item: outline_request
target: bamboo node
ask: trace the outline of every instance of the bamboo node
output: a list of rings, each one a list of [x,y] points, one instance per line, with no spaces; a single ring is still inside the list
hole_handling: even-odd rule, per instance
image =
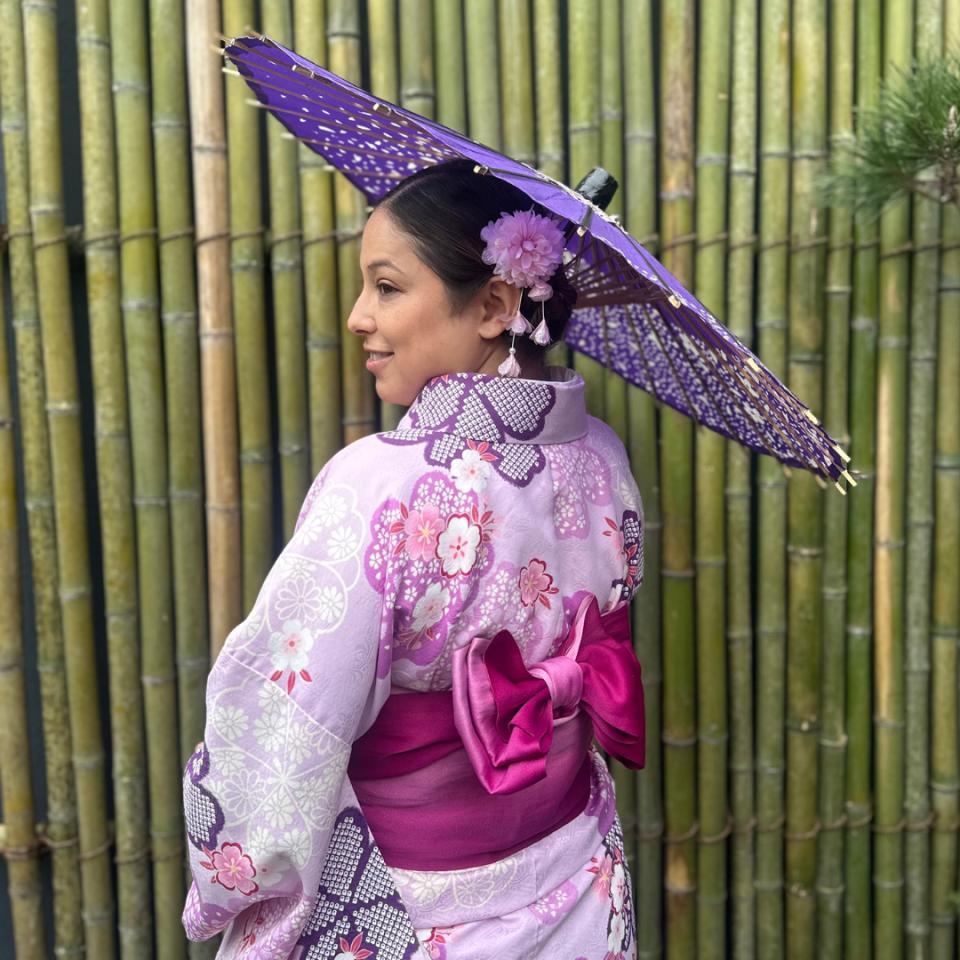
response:
[[[782,830],[786,821],[785,815],[782,814],[768,824],[761,824],[758,822],[754,832],[759,834],[766,833],[773,833]]]
[[[126,865],[138,862],[148,858],[150,854],[150,846],[148,845],[131,854],[115,855],[113,862],[119,866]]]
[[[65,232],[42,241],[34,240],[33,249],[35,251],[51,246],[67,242],[67,237]]]
[[[818,818],[809,830],[801,831],[793,831],[785,830],[783,835],[784,841],[799,842],[815,839],[821,831],[821,822]]]
[[[158,236],[158,242],[161,244],[185,237],[193,236],[194,232],[194,226],[188,226],[166,234],[162,234]]]
[[[688,829],[683,833],[675,836],[668,834],[664,836],[664,844],[678,844],[686,842],[696,837],[700,829],[699,822],[695,820]]]
[[[877,834],[892,835],[902,833],[906,827],[906,818],[901,818],[898,822],[888,825],[883,825],[873,822],[872,831]]]
[[[298,230],[294,230],[283,234],[273,235],[267,240],[267,246],[271,249],[277,245],[286,241],[291,240],[300,239],[302,236],[302,231]]]
[[[85,862],[94,859],[106,853],[113,844],[112,838],[109,838],[98,846],[88,851],[81,851],[78,855],[78,861]]]
[[[701,845],[712,845],[723,842],[730,836],[733,831],[733,818],[728,811],[725,825],[719,833],[711,835],[700,835],[698,842]]]
[[[66,849],[79,846],[79,837],[75,836],[60,840],[54,840],[44,832],[41,832],[38,837],[39,842],[41,842],[43,846],[53,851]]]
[[[157,228],[152,227],[119,235],[121,244],[134,240],[155,237],[159,234]]]
[[[230,236],[229,231],[223,231],[221,232],[215,233],[202,237],[197,237],[195,240],[195,247],[199,247],[202,245],[213,241],[226,239],[229,240]]]
[[[84,234],[83,242],[83,246],[88,248],[95,244],[109,241],[116,242],[119,237],[119,232],[115,230],[97,234],[90,235]]]
[[[937,818],[935,811],[931,810],[923,819],[914,821],[908,820],[905,825],[904,829],[908,832],[921,832],[928,831],[935,822]]]
[[[145,687],[155,687],[174,683],[176,679],[176,675],[172,673],[158,676],[141,675],[141,684]]]

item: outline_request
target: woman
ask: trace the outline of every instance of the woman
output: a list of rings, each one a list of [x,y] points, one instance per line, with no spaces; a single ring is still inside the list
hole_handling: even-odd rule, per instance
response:
[[[206,738],[187,765],[184,790],[194,880],[183,916],[189,937],[202,940],[226,928],[220,957],[521,958],[612,960],[636,955],[630,887],[609,773],[592,739],[634,768],[643,763],[643,711],[639,667],[630,647],[627,605],[642,580],[642,507],[623,446],[611,429],[585,413],[583,379],[571,370],[543,365],[543,344],[560,337],[577,296],[562,271],[563,234],[514,187],[453,160],[406,179],[380,202],[366,224],[360,253],[363,287],[347,324],[362,340],[381,399],[411,406],[397,429],[357,440],[330,459],[307,495],[295,534],[273,567],[248,618],[230,634],[208,680]]]

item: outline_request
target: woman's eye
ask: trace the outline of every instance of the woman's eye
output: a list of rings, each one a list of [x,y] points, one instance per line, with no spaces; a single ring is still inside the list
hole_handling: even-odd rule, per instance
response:
[[[388,283],[382,281],[377,283],[377,290],[382,295],[387,296],[394,292],[397,289]]]

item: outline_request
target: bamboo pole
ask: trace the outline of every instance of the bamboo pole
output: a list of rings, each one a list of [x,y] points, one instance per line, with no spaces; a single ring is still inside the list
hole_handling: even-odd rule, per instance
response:
[[[465,58],[463,28],[464,11],[459,0],[433,0],[433,36],[443,38],[443,42],[435,44],[434,55],[434,68],[436,95],[436,120],[460,132],[467,132],[467,113],[464,64]],[[377,50],[382,49],[388,44],[386,39],[377,44]],[[373,91],[378,92],[375,79]],[[386,38],[386,33],[381,31],[380,36]]]
[[[960,794],[960,767],[958,763],[957,642],[960,637],[960,592],[957,588],[957,573],[960,550],[960,393],[955,386],[960,380],[960,209],[947,205],[942,212],[940,235],[943,247],[940,264],[937,345],[934,483],[934,510],[931,620],[931,746],[930,785],[934,815],[930,886],[931,956],[937,960],[955,957],[957,860],[958,798]],[[960,49],[960,1],[948,0],[944,7],[943,32],[945,50]]]
[[[818,928],[818,954],[826,960],[840,960],[843,956],[843,906],[844,900],[843,843],[846,752],[844,650],[846,619],[847,498],[829,493],[824,506],[825,532],[822,597],[823,616],[822,651],[819,807],[820,827],[816,883]],[[848,400],[849,334],[851,305],[851,277],[852,215],[846,208],[829,210],[828,229],[824,389],[824,418],[826,430],[846,449],[849,445]],[[830,40],[829,139],[831,149],[848,144],[852,138],[854,71],[854,3],[842,0],[830,6],[829,35]]]
[[[311,473],[316,474],[341,446],[341,382],[339,313],[337,283],[337,244],[335,232],[334,193],[334,172],[324,159],[304,145],[299,145],[299,166],[307,338],[308,396],[310,431]],[[327,0],[294,0],[294,31],[297,51],[320,65],[327,65],[327,43],[326,36]]]
[[[568,111],[567,122],[570,178],[575,183],[600,162],[600,124],[600,0],[572,0],[567,7],[568,65]],[[600,362],[577,352],[574,356],[574,367],[584,378],[587,411],[597,417],[605,420],[605,370]]]
[[[874,690],[875,794],[874,939],[876,960],[893,960],[903,955],[903,906],[904,722],[904,629],[905,447],[906,414],[909,259],[905,248],[909,238],[910,205],[900,200],[883,213],[880,224],[880,298],[876,405],[877,425],[874,571]],[[884,6],[883,79],[893,80],[895,68],[908,69],[913,49],[913,25],[910,5],[887,1]]]
[[[623,16],[620,0],[601,0],[601,81],[600,85],[601,119],[600,163],[606,169],[614,173],[621,185],[623,181],[623,115],[621,35]],[[624,838],[624,846],[631,872],[636,871],[637,813],[636,774],[613,759],[610,764],[615,784],[616,801]],[[604,382],[606,421],[625,444],[629,442],[628,428],[627,382],[619,376],[605,375]],[[623,193],[620,189],[607,208],[609,213],[623,216]],[[511,58],[505,49],[505,62]],[[533,116],[531,103],[530,122]]]
[[[871,748],[873,612],[872,608],[874,468],[875,452],[876,341],[878,308],[877,259],[878,224],[858,215],[854,224],[853,302],[850,336],[850,399],[851,455],[858,486],[849,503],[847,576],[848,586],[846,662],[846,729],[848,740],[846,767],[845,897],[844,914],[844,956],[853,960],[867,960],[873,955],[871,882],[872,756]],[[856,83],[858,108],[865,109],[875,102],[880,76],[881,29],[880,0],[861,0],[857,7],[857,74]]]
[[[431,0],[399,0],[400,32],[400,104],[405,108],[432,119],[435,115],[437,93],[434,82],[433,47],[433,21]]]
[[[243,610],[250,610],[273,560],[273,462],[264,271],[263,214],[261,192],[260,118],[247,102],[251,93],[245,81],[226,83],[226,109],[231,240],[230,251],[231,300],[234,305],[241,501]],[[275,327],[277,331],[277,362],[299,343],[287,344],[288,327],[296,328],[297,297],[301,295],[298,276],[293,293],[276,246],[273,250]],[[269,177],[272,204],[278,192],[289,197],[290,183],[295,180],[291,167],[295,143],[280,141],[281,125],[268,117],[267,126],[271,166]],[[227,0],[222,5],[225,35],[232,36],[244,33],[254,21],[253,0]],[[282,511],[285,527],[289,506],[286,489],[291,479],[291,465],[282,459]],[[290,224],[272,223],[274,236],[290,234]],[[279,27],[270,22],[268,6],[263,7],[264,29],[271,33]],[[278,392],[297,392],[278,375]],[[288,410],[280,403],[281,435]],[[278,245],[298,247],[296,235]],[[278,31],[276,39],[289,45],[291,38]],[[280,162],[275,153],[286,154]],[[290,370],[292,380],[297,370]]]
[[[347,179],[341,176],[336,178],[334,194],[338,242],[337,253],[339,298],[346,315],[359,295],[361,283],[359,264],[360,239],[365,221],[365,203],[363,197]],[[372,379],[365,370],[361,338],[351,335],[343,339],[341,357],[343,373],[343,410],[344,442],[349,443],[375,430],[375,393]],[[328,8],[327,39],[331,70],[359,85],[361,63],[359,9],[348,0],[330,0]]]
[[[122,957],[139,957],[153,950],[153,916],[143,905],[150,901],[149,849],[146,819],[147,791],[138,623],[137,574],[123,328],[122,324],[113,117],[111,111],[111,55],[108,4],[93,2],[78,7],[77,35],[82,142],[87,290],[94,392],[96,451],[110,691],[110,714],[117,870],[118,930]]]
[[[784,956],[783,851],[785,735],[783,726],[785,702],[786,612],[786,481],[779,465],[772,458],[760,457],[758,463],[757,648],[757,732],[756,947],[759,960],[779,960]],[[789,235],[790,118],[783,106],[790,96],[790,7],[787,0],[771,0],[761,5],[760,30],[760,170],[757,337],[760,357],[771,372],[782,380],[786,378],[787,270]]]
[[[5,823],[5,841],[3,845],[15,954],[21,960],[41,960],[45,953],[40,878],[31,774],[32,764],[28,736],[26,694],[23,662],[24,636],[19,593],[20,575],[14,426],[10,368],[7,350],[3,271],[0,267],[0,394],[0,575],[7,586],[0,601],[0,616],[5,627],[0,634],[0,791]]]
[[[655,406],[651,395],[634,387],[628,387],[628,446],[632,468],[644,505],[644,582],[632,605],[635,644],[643,672],[646,731],[646,768],[637,774],[637,855],[634,876],[637,907],[637,957],[641,960],[662,956],[663,858],[662,846],[663,830],[661,720],[662,688],[661,614],[661,546],[659,472]],[[637,66],[624,75],[625,193],[627,225],[633,235],[648,242],[656,224],[656,122],[655,118],[652,13],[651,4],[645,0],[624,6],[623,35],[625,48],[634,52]]]
[[[168,464],[179,721],[179,758],[183,764],[204,732],[204,692],[208,667],[207,600],[204,572],[205,550],[202,498],[202,450],[196,289],[194,275],[194,247],[190,204],[188,128],[183,5],[173,0],[150,0],[151,90],[155,179],[157,202],[161,304],[169,455]]]
[[[948,205],[943,209],[940,235],[942,246],[939,277],[934,480],[934,528],[931,617],[931,750],[930,785],[934,818],[931,849],[930,914],[932,930],[930,955],[936,960],[956,956],[956,905],[953,898],[957,877],[958,796],[960,792],[957,740],[957,641],[960,636],[960,590],[956,589],[960,532],[960,394],[955,387],[960,378],[960,209]],[[960,1],[946,0],[943,12],[944,49],[960,50]]]
[[[270,208],[274,343],[276,370],[279,454],[281,473],[282,532],[284,541],[290,537],[309,484],[309,464],[302,262],[298,186],[296,171],[298,144],[285,135],[281,124],[268,117],[267,129]],[[260,6],[265,32],[288,47],[294,40],[289,0],[268,0]],[[265,388],[255,403],[268,408]],[[261,418],[266,426],[268,410],[263,408]],[[259,588],[258,582],[252,591],[254,595]]]
[[[79,834],[85,946],[90,956],[111,956],[115,948],[113,907],[107,827],[103,739],[97,692],[85,499],[79,395],[64,227],[59,109],[56,4],[45,0],[29,0],[22,6],[26,72],[30,206],[52,466],[59,586]]]
[[[53,947],[66,955],[83,951],[79,862],[77,856],[77,814],[70,727],[67,721],[67,688],[61,614],[57,596],[57,556],[49,434],[45,411],[45,389],[29,204],[25,74],[21,6],[16,0],[0,0],[0,69],[0,131],[3,141],[12,310],[23,463],[23,499],[26,510],[30,558],[29,581],[32,588],[44,747],[44,774],[47,796],[47,827],[45,840],[52,853]]]
[[[561,43],[561,16],[557,0],[534,0],[533,20],[535,76],[534,89],[537,141],[537,167],[548,175],[562,181],[566,180],[563,116],[563,101],[561,81],[561,59],[558,53]],[[628,4],[624,11],[624,33],[628,31],[629,19],[633,13],[643,14],[642,0],[638,9],[636,3]],[[632,71],[624,77],[628,84]]]
[[[533,165],[536,159],[533,88],[532,45],[530,10],[527,0],[499,0],[499,47],[501,67],[500,78],[500,111],[502,119],[503,149],[510,156],[522,162]]]
[[[398,28],[396,0],[374,0],[368,4],[368,32],[370,55],[370,89],[374,94],[394,103],[400,103],[400,91],[397,36]],[[459,3],[436,3],[432,9],[434,35],[444,38],[445,42],[437,46],[437,82],[436,86],[437,108],[441,110],[441,101],[445,100],[444,109],[449,109],[450,98],[455,105],[459,86],[460,123],[463,123],[463,100],[462,13]],[[405,410],[404,406],[378,400],[380,412],[380,429],[385,430],[396,428]],[[408,61],[412,55],[419,60],[418,41],[411,42],[408,38],[405,54]],[[420,34],[419,24],[415,29],[413,25],[403,32]],[[432,116],[433,102],[425,98],[424,103]],[[446,74],[441,76],[439,72],[441,59],[446,66]],[[450,85],[450,90],[444,91],[444,85]],[[446,123],[442,115],[437,118]]]
[[[933,472],[935,433],[937,310],[939,271],[940,203],[917,195],[913,203],[912,231],[914,248],[910,280],[909,339],[909,406],[907,426],[906,588],[904,668],[905,672],[905,738],[906,760],[904,795],[905,838],[904,842],[905,902],[905,949],[908,956],[929,956],[930,947],[930,739],[930,654],[931,576],[934,513]],[[919,0],[916,6],[914,56],[924,61],[942,57],[943,0]],[[921,176],[929,181],[936,179],[936,170],[928,170]]]
[[[729,780],[732,832],[730,855],[730,953],[739,960],[752,960],[755,955],[754,822],[753,628],[751,613],[751,551],[752,529],[749,451],[732,442],[726,445],[725,505],[727,537],[727,606],[726,629],[730,729]],[[729,194],[729,229],[726,306],[729,329],[748,346],[753,346],[755,215],[757,184],[757,72],[759,64],[757,40],[758,6],[755,0],[736,0],[733,7],[732,46],[735,52],[732,65]]]
[[[154,917],[157,957],[167,959],[186,955],[180,919],[184,894],[181,864],[183,839],[179,757],[169,749],[171,735],[176,739],[177,718],[166,434],[159,297],[145,6],[134,0],[118,0],[110,5],[110,23],[119,196],[122,307],[130,415],[136,531],[141,662],[147,752]]]
[[[501,123],[499,103],[499,53],[497,39],[496,0],[473,0],[464,6],[464,19],[466,47],[467,108],[468,134],[472,139],[496,149],[501,149]]]
[[[201,371],[208,558],[209,623],[211,654],[215,657],[229,632],[242,616],[241,581],[241,539],[239,517],[239,483],[237,453],[236,378],[234,362],[234,339],[229,278],[229,235],[223,99],[219,61],[212,47],[219,30],[219,4],[214,0],[196,0],[186,21],[188,81],[189,85],[200,317]]]
[[[812,475],[795,473],[788,487],[787,717],[787,802],[785,830],[786,926],[787,957],[791,960],[812,960],[817,951],[815,890],[817,843],[818,756],[822,634],[823,496]],[[824,260],[823,211],[818,207],[813,182],[822,167],[826,144],[826,26],[824,5],[802,0],[794,5],[794,22],[803,26],[793,32],[791,227],[788,376],[790,388],[818,415],[822,405],[823,302]]]
[[[694,592],[692,475],[693,431],[689,419],[668,408],[661,409],[660,485],[662,522],[663,712],[665,841],[665,952],[674,960],[687,960],[695,955],[697,933],[695,915],[698,869],[695,837],[697,833]],[[693,119],[695,30],[692,0],[669,0],[661,6],[661,48],[660,87],[664,122],[660,154],[661,236],[664,265],[687,286],[692,284],[694,259],[690,238],[693,225]]]

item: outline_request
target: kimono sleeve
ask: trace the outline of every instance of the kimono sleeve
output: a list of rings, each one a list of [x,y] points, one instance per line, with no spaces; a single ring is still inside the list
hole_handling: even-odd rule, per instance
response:
[[[220,956],[287,957],[310,925],[333,836],[347,817],[354,828],[362,816],[346,773],[352,742],[371,725],[389,692],[389,638],[392,634],[393,599],[390,582],[367,575],[367,559],[390,548],[379,540],[389,535],[370,523],[381,492],[364,459],[362,441],[340,452],[324,469],[309,492],[295,532],[268,575],[249,617],[230,633],[207,681],[205,738],[187,763],[184,779],[184,803],[193,881],[182,918],[188,938],[203,941],[226,929]]]

